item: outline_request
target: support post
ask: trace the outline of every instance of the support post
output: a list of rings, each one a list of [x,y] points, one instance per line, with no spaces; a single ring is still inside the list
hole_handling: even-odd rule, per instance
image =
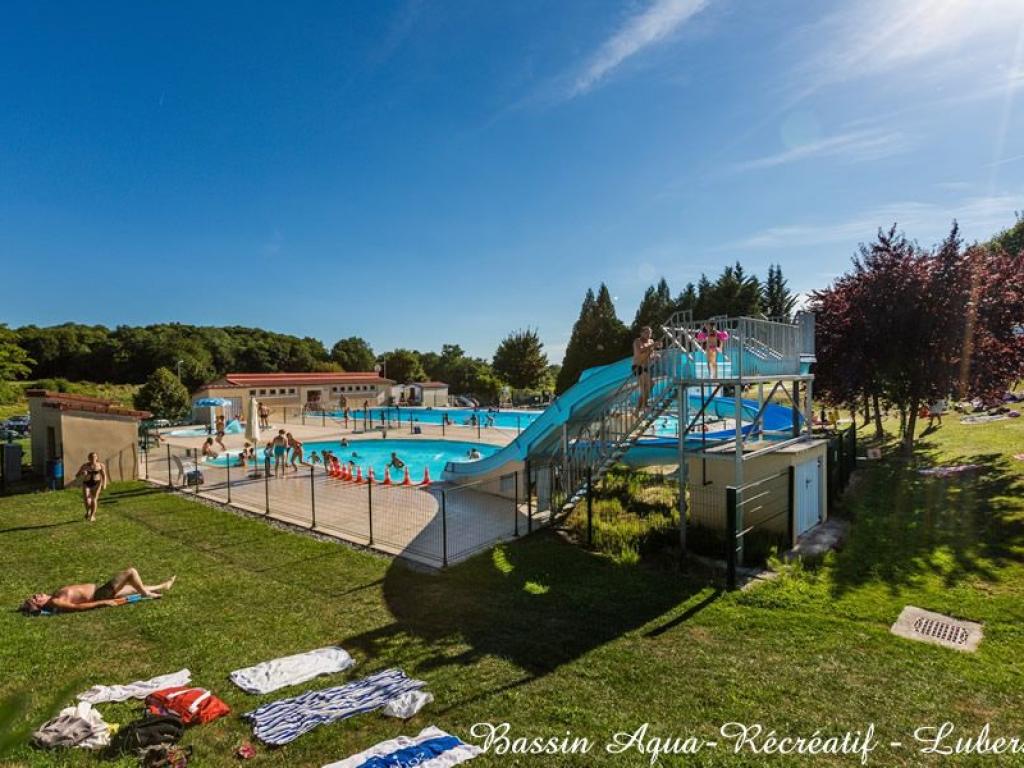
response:
[[[791,398],[792,408],[792,435],[794,438],[799,436],[800,432],[800,392],[799,381],[795,380],[791,382],[792,388]]]
[[[813,436],[813,399],[812,394],[813,380],[808,380],[805,385],[804,402],[804,410],[805,428],[808,439]]]
[[[529,458],[525,462],[526,495],[527,511],[527,532],[532,534],[532,523],[533,519],[532,502],[531,467]]]
[[[171,451],[169,443],[167,446],[167,462],[168,484],[168,490],[173,489]]]
[[[195,471],[193,472],[193,476],[195,480],[195,495],[198,495],[199,491],[199,482],[200,478],[199,463],[199,452],[196,448],[193,465],[195,466]]]
[[[678,451],[678,480],[679,492],[678,507],[680,520],[679,525],[679,539],[681,554],[681,558],[685,558],[687,543],[687,528],[688,506],[687,494],[688,474],[688,461],[686,457],[685,442],[687,434],[686,426],[689,422],[688,411],[688,395],[685,387],[679,384],[678,391],[677,415]]]
[[[727,509],[726,555],[727,567],[727,589],[731,591],[736,589],[737,583],[737,566],[739,555],[739,544],[737,540],[739,527],[738,516],[737,491],[735,487],[727,487],[726,492]]]
[[[145,457],[144,463],[145,479],[149,481],[149,464],[148,459],[150,450],[149,445],[149,431],[146,429],[144,441]]]
[[[226,462],[227,460],[226,468],[227,498],[227,503],[230,504],[231,502],[231,457],[228,455],[226,455]]]
[[[742,430],[742,416],[743,412],[742,408],[741,387],[738,383],[734,385],[734,411],[735,427],[734,484],[738,487],[742,487],[744,480],[744,466],[743,462],[744,450],[744,436]]]
[[[315,489],[314,468],[311,464],[310,469],[310,489],[311,495],[310,499],[311,503],[311,529],[316,529]]]
[[[587,472],[587,485],[586,498],[587,520],[587,547],[593,547],[593,494],[592,471],[588,465]]]
[[[519,471],[517,470],[514,474],[514,505],[513,509],[514,513],[514,536],[519,537],[518,511],[519,495]]]
[[[369,542],[369,546],[373,546],[374,541],[373,534],[373,495],[372,491],[373,485],[372,483],[367,483],[368,516]]]
[[[447,492],[442,489],[441,498],[442,526],[442,563],[443,567],[448,567],[448,551],[447,528],[446,501]]]
[[[795,489],[795,467],[791,465],[788,468],[788,482],[787,493],[788,497],[787,506],[788,510],[787,525],[787,538],[790,549],[796,545],[796,530]]]
[[[269,484],[270,472],[270,457],[264,457],[265,467],[264,477],[265,481],[265,514],[269,517],[270,509]]]

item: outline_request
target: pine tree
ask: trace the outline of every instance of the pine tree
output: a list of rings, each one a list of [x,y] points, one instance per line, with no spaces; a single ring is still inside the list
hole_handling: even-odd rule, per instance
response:
[[[618,319],[610,293],[602,282],[596,297],[592,289],[588,289],[572,333],[556,383],[556,392],[561,393],[574,384],[582,371],[588,368],[613,362],[625,356],[630,342],[626,326]]]
[[[660,333],[660,328],[668,319],[674,311],[674,303],[666,280],[662,277],[656,286],[649,286],[642,299],[630,328],[630,335],[635,338],[643,327],[649,326],[655,331],[656,335]]]
[[[796,304],[796,298],[788,288],[788,282],[784,277],[780,265],[769,265],[767,281],[764,286],[762,301],[764,313],[771,318],[789,320]]]

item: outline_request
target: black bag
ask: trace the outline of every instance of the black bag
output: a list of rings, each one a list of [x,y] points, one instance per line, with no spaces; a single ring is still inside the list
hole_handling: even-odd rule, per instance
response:
[[[128,724],[117,733],[115,740],[116,750],[121,753],[133,753],[137,754],[155,746],[176,744],[184,732],[184,725],[178,717],[173,715],[157,715],[147,714],[140,719]]]

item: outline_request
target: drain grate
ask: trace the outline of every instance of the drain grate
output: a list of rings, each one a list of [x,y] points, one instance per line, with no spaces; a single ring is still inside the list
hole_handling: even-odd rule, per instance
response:
[[[931,612],[912,606],[906,606],[891,628],[891,632],[897,636],[963,651],[974,652],[983,637],[982,626],[977,623],[955,619],[941,614]]]

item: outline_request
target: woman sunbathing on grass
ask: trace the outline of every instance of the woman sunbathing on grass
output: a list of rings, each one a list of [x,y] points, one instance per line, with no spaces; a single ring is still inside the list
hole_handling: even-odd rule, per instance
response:
[[[129,568],[114,576],[107,582],[99,586],[90,583],[63,586],[52,594],[38,593],[29,598],[21,605],[20,610],[28,614],[37,614],[43,611],[84,611],[102,607],[110,607],[122,604],[126,598],[136,595],[146,598],[161,598],[162,592],[172,588],[177,576],[159,584],[150,586],[144,584],[135,568]]]

